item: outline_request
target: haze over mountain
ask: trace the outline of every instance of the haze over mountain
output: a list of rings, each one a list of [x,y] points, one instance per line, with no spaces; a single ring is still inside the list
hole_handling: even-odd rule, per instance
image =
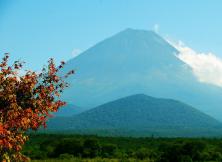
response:
[[[206,135],[206,133],[217,132],[218,128],[222,129],[222,124],[213,118],[201,112],[190,106],[178,101],[170,99],[163,99],[151,97],[147,96],[143,94],[138,94],[119,99],[102,105],[72,117],[62,118],[56,118],[51,120],[48,125],[48,129],[64,131],[65,130],[89,133],[92,132],[100,134],[100,131],[105,131],[109,134],[117,135],[119,134],[124,135],[131,135],[144,136],[153,134],[158,135],[164,135],[168,136],[172,135],[177,136],[185,136],[189,134],[189,136],[197,134],[202,135]]]
[[[79,114],[87,110],[89,109],[87,109],[73,105],[74,104],[68,104],[64,106],[57,111],[59,112],[53,113],[53,116],[60,117],[69,117],[74,115]]]
[[[76,69],[76,75],[75,75],[69,79],[71,86],[65,93],[63,97],[69,102],[73,102],[80,107],[84,107],[91,108],[116,99],[127,96],[141,93],[157,97],[175,99],[187,103],[204,112],[222,121],[222,111],[221,106],[222,92],[222,88],[202,83],[197,80],[189,67],[176,56],[178,51],[162,38],[154,32],[141,30],[127,29],[101,42],[90,48],[75,58],[67,62],[64,71],[72,69]]]

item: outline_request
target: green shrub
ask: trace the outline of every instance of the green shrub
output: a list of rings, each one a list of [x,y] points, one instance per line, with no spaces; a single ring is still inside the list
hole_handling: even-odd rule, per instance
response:
[[[97,139],[87,139],[84,141],[83,148],[83,157],[86,157],[93,158],[99,155],[101,151],[101,148],[99,143]]]
[[[83,145],[81,140],[73,139],[64,139],[66,140],[62,140],[56,147],[53,154],[55,158],[56,157],[57,157],[61,154],[69,154],[77,157],[81,156],[81,155],[83,152]]]
[[[152,151],[149,149],[145,148],[141,148],[137,150],[134,155],[136,158],[142,160],[151,158],[152,154]]]
[[[114,156],[117,150],[117,146],[113,144],[105,144],[101,146],[101,156],[104,158],[110,158]]]
[[[60,154],[59,159],[73,159],[74,157],[74,156],[66,153],[64,154]]]

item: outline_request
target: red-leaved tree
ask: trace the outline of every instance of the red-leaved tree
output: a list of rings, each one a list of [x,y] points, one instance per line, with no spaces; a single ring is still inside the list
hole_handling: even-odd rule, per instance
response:
[[[26,71],[24,75],[22,75],[18,72],[23,69],[23,62],[15,61],[12,65],[8,65],[9,55],[5,54],[0,64],[0,161],[6,162],[13,161],[27,161],[28,158],[22,155],[21,151],[24,144],[28,139],[28,137],[25,133],[29,130],[36,130],[42,126],[46,127],[46,122],[51,113],[52,112],[56,112],[60,107],[65,105],[65,103],[59,99],[60,95],[63,91],[68,85],[63,79],[75,72],[72,71],[68,72],[64,77],[58,76],[58,71],[63,68],[64,62],[61,62],[61,65],[55,66],[53,59],[50,59],[47,66],[43,68],[41,73],[37,73],[32,71]]]

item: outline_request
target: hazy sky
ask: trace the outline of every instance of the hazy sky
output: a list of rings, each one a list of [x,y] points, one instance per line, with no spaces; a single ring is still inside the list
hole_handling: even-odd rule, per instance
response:
[[[197,51],[207,52],[211,52],[222,58],[222,9],[222,0],[129,0],[0,0],[0,55],[6,52],[10,52],[14,60],[20,58],[28,62],[28,67],[38,70],[46,61],[49,57],[53,57],[59,60],[67,60],[71,58],[77,53],[84,50],[98,42],[126,28],[154,30],[158,31],[160,35],[176,40],[181,40]]]

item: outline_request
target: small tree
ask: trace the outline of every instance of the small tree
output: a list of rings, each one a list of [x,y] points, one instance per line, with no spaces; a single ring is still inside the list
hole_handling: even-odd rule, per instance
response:
[[[0,161],[6,162],[13,161],[26,161],[29,159],[24,156],[20,153],[24,144],[28,140],[28,136],[24,133],[29,129],[36,130],[42,126],[46,127],[47,118],[51,116],[50,113],[52,112],[56,112],[60,107],[65,105],[65,103],[59,99],[60,94],[62,93],[64,88],[69,85],[63,80],[75,71],[71,71],[61,78],[57,75],[59,70],[65,65],[63,61],[57,68],[55,65],[53,59],[50,59],[47,66],[43,68],[41,73],[37,73],[32,71],[28,71],[23,75],[19,75],[19,72],[23,67],[24,62],[16,61],[12,65],[8,65],[9,55],[5,53],[5,55],[0,63]]]

